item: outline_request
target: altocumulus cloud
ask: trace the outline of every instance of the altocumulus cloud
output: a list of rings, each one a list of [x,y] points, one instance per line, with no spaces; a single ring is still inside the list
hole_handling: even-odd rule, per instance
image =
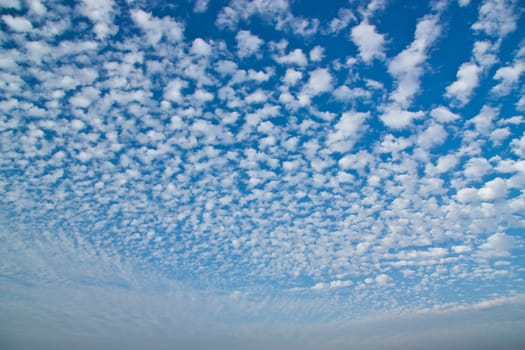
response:
[[[134,348],[237,349],[410,349],[431,348],[522,349],[525,345],[524,223],[525,199],[524,71],[523,12],[518,0],[404,2],[383,0],[360,2],[334,1],[322,6],[284,0],[154,2],[1,0],[0,7],[0,347],[4,349]]]

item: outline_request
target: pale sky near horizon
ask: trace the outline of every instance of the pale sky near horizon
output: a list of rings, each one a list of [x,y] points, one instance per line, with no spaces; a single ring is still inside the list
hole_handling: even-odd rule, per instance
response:
[[[422,349],[521,349],[525,347],[525,86],[525,7],[521,0],[362,1],[238,0],[154,1],[110,0],[47,1],[37,0],[0,0],[0,349],[120,348],[137,349]]]

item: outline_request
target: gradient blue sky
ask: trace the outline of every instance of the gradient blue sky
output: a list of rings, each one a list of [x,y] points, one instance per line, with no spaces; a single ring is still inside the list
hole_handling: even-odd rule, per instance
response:
[[[84,0],[76,1],[0,0],[0,348],[5,349],[79,348],[266,349],[402,349],[435,348],[517,349],[525,347],[525,134],[525,51],[523,3],[518,0],[366,1],[211,0],[183,1]]]

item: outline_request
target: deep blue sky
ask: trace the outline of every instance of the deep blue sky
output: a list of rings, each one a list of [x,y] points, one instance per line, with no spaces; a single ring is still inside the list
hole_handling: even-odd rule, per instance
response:
[[[0,347],[14,348],[87,346],[92,347],[261,348],[341,349],[349,343],[359,349],[420,348],[446,336],[447,343],[439,348],[519,348],[524,345],[525,319],[524,247],[525,179],[524,91],[525,53],[523,4],[519,0],[367,1],[210,0],[162,1],[85,0],[81,1],[0,0]]]

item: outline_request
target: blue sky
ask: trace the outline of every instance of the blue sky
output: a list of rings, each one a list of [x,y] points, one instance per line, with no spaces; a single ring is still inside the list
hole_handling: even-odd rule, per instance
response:
[[[446,338],[447,348],[522,348],[525,323],[524,242],[525,184],[524,9],[519,0],[367,1],[210,0],[180,1],[84,0],[80,1],[0,0],[0,337],[7,348],[78,347],[168,348],[174,344],[187,349],[232,348],[341,349],[350,344],[360,349],[416,349]]]

